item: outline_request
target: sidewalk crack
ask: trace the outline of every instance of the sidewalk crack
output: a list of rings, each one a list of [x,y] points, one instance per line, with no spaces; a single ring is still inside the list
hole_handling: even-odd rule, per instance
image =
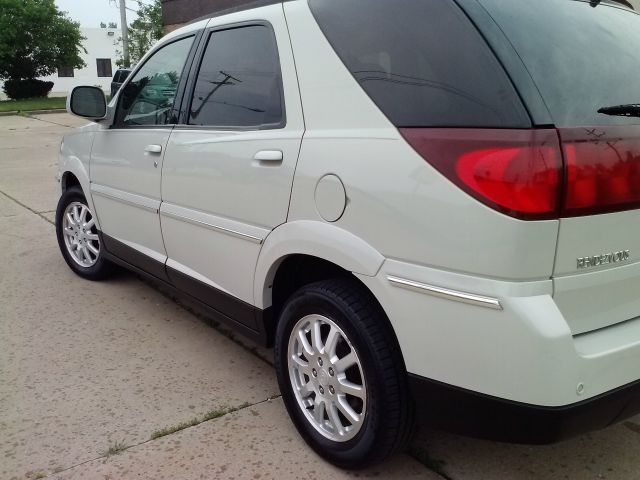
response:
[[[117,454],[110,454],[107,452],[99,456],[62,469],[59,469],[46,476],[48,477],[55,476],[94,461],[111,457],[117,455],[134,448],[141,446],[159,439],[187,429],[207,422],[213,420],[221,418],[229,414],[266,403],[282,397],[279,394],[254,403],[247,402],[237,407],[227,408],[225,412],[217,416],[210,418],[206,418],[208,414],[204,414],[203,420],[196,424],[185,426],[185,427],[167,434],[159,436],[153,436],[147,440],[120,448]]]
[[[55,226],[55,222],[52,221],[40,213],[52,213],[50,212],[39,212],[35,210],[8,194],[2,191],[0,191],[0,195],[1,194],[10,200],[14,202],[20,206],[24,208],[38,216],[47,222]]]

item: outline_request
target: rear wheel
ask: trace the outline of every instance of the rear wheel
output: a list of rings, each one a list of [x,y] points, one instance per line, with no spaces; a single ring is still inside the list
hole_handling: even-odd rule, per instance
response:
[[[113,265],[104,258],[94,215],[88,205],[82,190],[78,187],[72,187],[63,192],[58,204],[56,212],[56,231],[59,247],[66,262],[75,273],[84,278],[91,280],[98,280],[104,278],[112,272]]]
[[[380,462],[405,445],[409,438],[412,424],[412,406],[408,393],[405,368],[395,337],[386,317],[367,290],[351,279],[336,279],[305,286],[293,295],[285,305],[277,329],[275,351],[278,380],[285,404],[293,421],[303,438],[317,453],[338,466],[349,468],[361,468]]]

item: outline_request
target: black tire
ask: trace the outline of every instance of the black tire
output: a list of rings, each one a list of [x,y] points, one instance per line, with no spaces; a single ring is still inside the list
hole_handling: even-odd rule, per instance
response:
[[[56,233],[59,247],[63,257],[70,268],[78,275],[83,278],[94,281],[103,279],[110,275],[114,269],[114,265],[104,258],[102,245],[99,245],[97,258],[92,266],[82,266],[73,259],[67,248],[63,232],[63,216],[68,206],[75,202],[80,203],[88,207],[86,199],[81,189],[74,186],[63,192],[58,203],[56,213]],[[98,233],[97,229],[94,224],[90,230],[94,235]],[[92,215],[90,209],[88,214]]]
[[[334,279],[304,286],[289,298],[283,309],[278,322],[275,344],[275,363],[279,385],[288,413],[303,439],[322,457],[339,467],[353,469],[364,468],[381,462],[407,445],[413,431],[413,402],[409,393],[406,369],[395,334],[386,316],[372,294],[354,279]],[[359,431],[354,437],[345,441],[335,441],[321,434],[307,417],[294,392],[288,363],[290,335],[300,320],[310,315],[320,315],[329,319],[344,332],[359,358],[366,387],[366,411]]]

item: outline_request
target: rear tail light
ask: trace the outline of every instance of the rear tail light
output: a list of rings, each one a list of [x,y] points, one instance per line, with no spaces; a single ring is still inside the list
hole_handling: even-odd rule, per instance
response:
[[[574,216],[604,213],[631,209],[640,207],[640,127],[609,127],[605,128],[575,128],[559,129],[565,156],[567,181],[564,205],[562,211],[562,216]]]
[[[526,219],[542,219],[557,218],[560,210],[560,188],[562,181],[562,158],[556,129],[534,130],[454,129],[401,129],[402,134],[418,153],[450,180],[472,196],[490,207],[517,218]]]
[[[543,129],[527,130],[401,128],[402,135],[420,155],[456,185],[487,206],[519,219],[533,220],[598,214],[640,208],[640,126],[624,127]]]

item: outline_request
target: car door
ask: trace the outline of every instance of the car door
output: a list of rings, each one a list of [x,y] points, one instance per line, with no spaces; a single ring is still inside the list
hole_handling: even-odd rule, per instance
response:
[[[293,178],[304,129],[300,99],[290,43],[281,6],[275,5],[233,15],[233,26],[217,25],[214,18],[202,41],[200,61],[193,64],[193,82],[184,114],[184,125],[176,126],[169,141],[163,167],[161,222],[168,257],[167,273],[176,286],[251,329],[258,329],[252,308],[254,271],[262,243],[271,230],[286,221]]]
[[[161,172],[164,152],[169,136],[177,117],[175,106],[182,75],[196,35],[189,35],[168,43],[149,56],[119,94],[113,126],[96,133],[92,151],[90,174],[91,182],[91,192],[102,231],[103,241],[107,250],[126,261],[160,278],[165,278],[164,266],[166,254],[161,235],[159,216]]]

